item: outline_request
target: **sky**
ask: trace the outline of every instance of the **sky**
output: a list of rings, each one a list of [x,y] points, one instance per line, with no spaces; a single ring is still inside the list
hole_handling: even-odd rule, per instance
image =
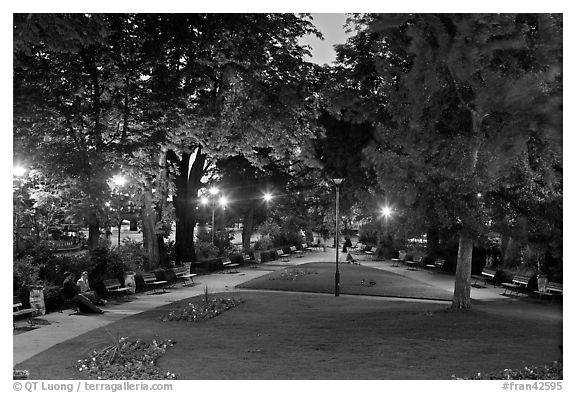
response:
[[[309,60],[321,65],[326,64],[330,64],[334,61],[336,55],[332,45],[344,43],[348,35],[344,31],[344,25],[346,18],[346,14],[342,13],[312,13],[313,23],[322,34],[325,40],[321,40],[316,37],[311,35],[304,37],[303,41],[312,47],[312,58]]]

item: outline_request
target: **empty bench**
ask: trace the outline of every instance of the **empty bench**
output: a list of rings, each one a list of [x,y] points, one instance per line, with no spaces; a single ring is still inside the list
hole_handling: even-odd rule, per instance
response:
[[[513,278],[512,283],[503,283],[502,285],[505,290],[503,295],[507,295],[508,290],[510,294],[515,291],[518,296],[520,292],[524,292],[527,290],[527,286],[531,276],[521,275],[515,275]]]
[[[497,271],[486,268],[484,268],[481,273],[481,275],[472,275],[471,277],[475,279],[475,282],[471,285],[475,287],[480,287],[480,285],[478,285],[478,281],[483,280],[485,285],[486,285],[490,282],[495,286],[494,278]]]
[[[546,285],[545,289],[542,291],[535,291],[541,298],[544,297],[548,297],[552,300],[557,297],[559,297],[563,295],[563,285],[559,283],[552,282],[548,282]]]
[[[285,253],[284,252],[282,249],[278,249],[277,251],[278,257],[280,261],[288,262],[289,260],[289,254]]]
[[[239,272],[235,269],[240,265],[234,262],[233,264],[229,258],[226,258],[222,260],[222,264],[224,269],[224,273],[235,273]],[[236,270],[231,270],[234,269]]]
[[[13,296],[13,319],[15,319],[21,317],[26,317],[28,318],[28,322],[32,327],[33,323],[31,318],[36,311],[36,309],[32,308],[22,308],[22,304],[18,296]],[[15,327],[15,324],[12,325]]]
[[[191,273],[189,271],[189,267],[185,266],[181,266],[183,267],[175,267],[173,270],[176,276],[176,279],[182,279],[184,283],[182,284],[185,286],[191,286],[195,285],[193,278],[198,275],[197,274]]]
[[[162,289],[162,293],[166,292],[164,288],[168,281],[164,280],[157,280],[155,273],[144,273],[143,272],[142,277],[146,286],[152,287],[153,293],[158,293],[155,291],[159,288]]]
[[[405,262],[408,267],[408,270],[417,270],[421,267],[422,257],[416,257],[411,261],[406,260]]]
[[[123,288],[120,282],[117,278],[113,278],[115,279],[107,279],[103,281],[103,283],[108,293],[117,294],[121,296],[128,296],[131,292],[130,288],[124,287]]]
[[[443,270],[445,263],[445,259],[439,259],[441,258],[437,259],[436,259],[433,264],[426,264],[425,267],[430,270],[438,272]]]

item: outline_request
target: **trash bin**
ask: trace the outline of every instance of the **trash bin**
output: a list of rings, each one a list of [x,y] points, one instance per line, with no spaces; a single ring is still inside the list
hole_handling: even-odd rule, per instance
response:
[[[40,316],[45,315],[46,312],[43,289],[43,286],[32,286],[30,289],[30,295],[29,299],[31,308],[36,310],[33,316]]]
[[[127,271],[129,272],[125,272],[124,279],[124,286],[129,289],[130,294],[135,294],[136,290],[136,287],[135,272],[131,271]]]

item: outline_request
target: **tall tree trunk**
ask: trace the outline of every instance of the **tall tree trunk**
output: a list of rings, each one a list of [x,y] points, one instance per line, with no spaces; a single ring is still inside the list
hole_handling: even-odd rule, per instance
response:
[[[158,243],[158,237],[156,233],[156,224],[157,220],[156,213],[153,202],[152,193],[151,189],[147,189],[143,191],[142,223],[143,244],[148,260],[145,269],[148,271],[155,269],[160,265],[160,255]]]
[[[242,239],[242,243],[244,251],[246,251],[250,248],[250,244],[251,236],[253,232],[254,222],[254,208],[250,207],[246,212],[244,216],[243,225]]]
[[[194,230],[197,222],[196,215],[196,211],[198,192],[201,186],[201,179],[205,172],[206,155],[201,153],[201,149],[198,147],[194,153],[182,153],[182,158],[179,159],[173,151],[168,152],[168,160],[178,165],[178,173],[175,178],[176,192],[173,199],[176,219],[176,258],[178,263],[195,261],[196,259],[194,244]]]
[[[467,309],[471,308],[470,291],[471,271],[473,246],[474,242],[470,235],[464,231],[460,232],[458,255],[456,271],[454,294],[452,304],[452,309]]]
[[[90,254],[98,245],[100,234],[100,226],[99,221],[95,213],[91,213],[88,222],[88,239],[87,243],[89,252]]]

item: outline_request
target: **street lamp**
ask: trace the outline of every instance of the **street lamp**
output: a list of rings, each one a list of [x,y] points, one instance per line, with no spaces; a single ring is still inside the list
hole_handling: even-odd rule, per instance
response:
[[[339,296],[340,288],[340,284],[339,261],[339,233],[338,229],[339,215],[339,192],[340,186],[345,179],[339,178],[333,179],[333,180],[336,187],[336,194],[335,223],[335,235],[336,257],[336,261],[335,284],[335,296]]]
[[[121,217],[121,199],[120,188],[125,185],[127,181],[126,178],[121,175],[117,175],[112,178],[113,183],[115,184],[115,188],[117,195],[117,204],[118,234],[118,247],[120,246],[121,238],[121,226],[122,222]]]
[[[388,231],[388,219],[392,212],[392,209],[388,206],[386,206],[381,209],[381,214],[384,218],[385,220],[385,232],[387,235]]]
[[[264,192],[263,198],[266,203],[265,217],[266,221],[268,219],[268,215],[269,203],[272,199],[272,194],[268,192],[266,192],[265,194]]]
[[[212,209],[212,243],[214,246],[215,242],[215,198],[218,193],[219,193],[219,189],[216,187],[212,187],[208,190],[211,195]],[[203,198],[203,200],[207,200],[205,199]]]

